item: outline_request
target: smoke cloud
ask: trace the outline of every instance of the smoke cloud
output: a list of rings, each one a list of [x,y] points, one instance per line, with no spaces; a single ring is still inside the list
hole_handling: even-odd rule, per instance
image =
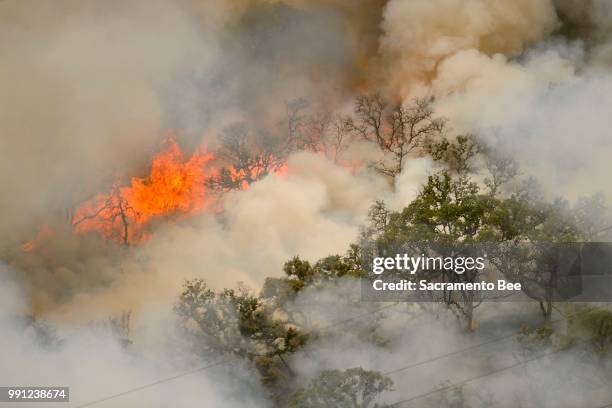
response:
[[[479,0],[469,1],[445,0],[427,1],[393,0],[386,6],[382,26],[384,33],[380,41],[381,61],[386,67],[385,80],[389,82],[391,89],[399,90],[401,95],[407,96],[411,93],[411,89],[421,83],[427,84],[436,74],[437,65],[444,59],[462,50],[474,49],[490,55],[498,53],[513,56],[520,54],[526,47],[542,39],[556,28],[557,20],[553,5],[550,0],[500,1]]]
[[[585,50],[578,45],[561,46],[539,49],[529,52],[521,61],[512,61],[500,55],[490,57],[474,50],[461,52],[440,64],[439,74],[432,86],[433,93],[441,96],[437,104],[438,111],[463,131],[472,132],[511,154],[521,165],[526,174],[536,176],[551,196],[565,196],[571,198],[590,195],[599,191],[610,195],[611,191],[605,176],[610,153],[609,132],[611,122],[606,112],[610,102],[610,90],[611,78],[609,72],[584,63]]]
[[[76,207],[108,187],[119,175],[125,178],[147,174],[151,159],[167,129],[175,129],[179,144],[189,153],[203,144],[215,148],[221,128],[240,121],[256,134],[264,128],[272,137],[286,131],[287,101],[306,97],[315,111],[349,114],[357,94],[379,92],[392,101],[432,95],[436,114],[447,119],[451,133],[469,132],[518,160],[523,174],[536,177],[550,195],[574,198],[601,190],[610,197],[609,170],[612,93],[612,9],[606,0],[363,0],[352,2],[337,0],[126,1],[64,0],[42,3],[35,0],[0,0],[0,135],[0,238],[0,368],[0,384],[66,383],[78,391],[73,401],[84,402],[194,368],[194,355],[176,351],[186,341],[176,334],[172,305],[184,279],[200,277],[216,290],[242,283],[257,292],[267,277],[280,277],[283,263],[296,255],[313,262],[329,254],[342,253],[357,239],[372,202],[383,198],[391,210],[399,210],[414,198],[427,176],[439,168],[428,158],[410,158],[392,184],[368,167],[352,170],[311,152],[290,155],[286,173],[271,174],[242,191],[225,192],[219,202],[221,210],[154,225],[152,237],[134,248],[122,248],[95,234],[75,235],[70,221]],[[506,305],[495,310],[479,309],[508,323],[500,327],[485,322],[473,339],[457,336],[453,318],[440,311],[403,309],[314,340],[289,363],[297,369],[295,382],[306,381],[325,369],[359,366],[384,372],[397,368],[399,355],[411,363],[479,342],[535,314]],[[125,397],[110,406],[270,406],[256,374],[249,367],[231,366],[164,385],[167,400],[159,401],[158,391]],[[466,356],[395,376],[396,386],[387,403],[429,390],[441,370],[452,380],[473,376],[512,360],[520,350],[516,344],[506,344],[475,357]],[[585,399],[583,382],[564,388],[554,379],[542,381],[537,390],[516,371],[485,381],[497,403],[503,396],[510,406],[576,405]],[[294,305],[306,314],[304,328],[315,328],[375,307],[358,302],[356,283],[346,280],[334,287],[301,294]],[[134,347],[125,348],[109,333],[92,330],[87,323],[127,311],[132,310]],[[541,372],[570,373],[579,360],[571,354],[566,358],[534,365],[526,373],[542,379]],[[381,155],[375,146],[361,141],[352,143],[347,154],[358,163]],[[51,226],[36,251],[25,252],[21,244]],[[471,405],[481,406],[488,397],[470,385]],[[27,323],[33,317],[50,321],[58,334]],[[237,398],[234,389],[249,390]],[[606,376],[596,368],[589,374]],[[371,337],[374,325],[380,338]]]

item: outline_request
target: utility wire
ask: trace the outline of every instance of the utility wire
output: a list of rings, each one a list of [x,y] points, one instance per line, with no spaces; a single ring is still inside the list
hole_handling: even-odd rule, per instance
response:
[[[443,359],[482,347],[491,344],[512,338],[516,335],[516,331],[497,337],[492,338],[483,342],[457,350],[415,363],[382,373],[384,375],[390,375],[413,368]],[[555,324],[571,318],[575,318],[587,313],[589,313],[593,310],[589,310],[570,316],[563,315],[561,318],[551,321],[550,324]],[[562,314],[558,309],[556,310],[561,314]]]
[[[233,358],[223,359],[216,362],[213,362],[195,369],[181,373],[168,377],[137,387],[99,399],[75,406],[74,408],[82,408],[91,406],[117,398],[143,390],[158,385],[191,375],[238,360],[238,356]],[[306,334],[328,330],[337,327],[366,316],[372,315],[401,304],[400,302],[395,302],[395,303],[381,307],[375,310],[367,312],[324,326],[311,330],[305,333]]]
[[[215,367],[230,363],[238,359],[238,357],[234,357],[216,362],[182,373],[131,389],[97,400],[89,402],[85,404],[76,406],[75,408],[82,408],[110,400],[164,383],[200,372]],[[513,337],[517,332],[513,332],[506,335],[498,337],[458,350],[418,362],[383,373],[383,375],[389,375],[433,362],[487,345],[502,341]],[[371,311],[367,312],[315,329],[310,330],[304,334],[323,331],[338,327],[364,317],[398,306],[402,302],[396,302]],[[557,323],[570,318],[565,316],[550,323]],[[442,391],[453,386],[453,385],[432,391],[431,393]],[[569,317],[576,317],[591,311],[586,311]],[[422,395],[417,398],[421,398],[427,395]],[[471,381],[477,379],[475,378],[468,380]],[[407,400],[403,400],[402,402],[407,402]]]
[[[433,390],[422,394],[417,395],[407,399],[401,400],[389,405],[389,407],[396,407],[406,403],[421,399],[452,388],[457,386],[461,386],[473,381],[491,376],[500,372],[506,371],[519,366],[529,363],[562,351],[563,350],[553,350],[535,357],[518,362],[514,364],[490,371],[490,372],[469,378],[465,380],[439,388]]]
[[[76,406],[75,408],[79,408],[88,407],[100,403],[123,396],[129,394],[152,387],[157,385],[184,377],[218,366],[228,363],[236,359],[235,357],[231,359],[223,360],[200,367],[190,371],[185,372],[169,377],[150,383],[131,389],[127,390],[123,392],[111,395],[107,397]]]
[[[563,349],[553,350],[532,358],[525,360],[481,374],[456,383],[447,385],[409,398],[401,400],[389,405],[389,407],[396,407],[406,403],[421,399],[453,388],[457,386],[461,386],[474,381],[526,364],[563,351]],[[464,351],[476,348],[478,345],[467,348],[427,360],[394,370],[384,374],[391,374],[433,361],[441,359],[450,355],[454,355]],[[588,310],[572,316],[568,316],[558,320],[556,322],[562,321],[570,318],[571,317],[577,317],[583,314],[592,312],[594,310]],[[483,345],[494,343],[494,339],[480,344]],[[612,403],[603,407],[597,407],[600,408],[605,408],[612,407]],[[508,337],[507,336],[498,338],[498,342]],[[587,340],[577,343],[580,344],[586,343],[590,340]]]

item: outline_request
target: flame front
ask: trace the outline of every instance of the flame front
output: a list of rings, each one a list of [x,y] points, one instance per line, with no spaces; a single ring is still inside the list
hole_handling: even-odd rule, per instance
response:
[[[201,210],[206,204],[206,181],[205,166],[213,157],[212,153],[208,153],[203,149],[193,154],[186,162],[182,152],[174,139],[168,139],[168,148],[153,159],[151,172],[148,178],[132,178],[130,188],[125,189],[125,197],[135,210],[140,222],[145,222],[154,217],[171,213],[191,213]]]
[[[124,245],[135,244],[147,239],[156,220],[177,220],[200,212],[218,210],[215,200],[218,194],[232,190],[245,190],[253,183],[271,173],[286,176],[289,170],[285,157],[266,152],[250,152],[240,163],[233,163],[214,154],[201,147],[187,158],[173,137],[169,135],[165,140],[165,148],[152,159],[150,173],[145,177],[132,177],[128,186],[116,181],[107,193],[98,194],[78,207],[74,213],[71,223],[77,234],[96,232],[109,239]],[[352,169],[360,167],[362,163],[350,163],[335,159],[336,164]],[[21,246],[24,251],[33,251],[37,246],[37,238]],[[325,151],[312,144],[301,148],[325,156]]]
[[[133,177],[129,186],[114,185],[109,193],[99,194],[78,208],[72,222],[77,233],[97,231],[107,238],[111,238],[126,244],[139,242],[147,237],[147,226],[152,220],[164,217],[178,218],[201,211],[212,202],[207,194],[206,181],[208,177],[207,164],[215,157],[204,149],[199,149],[187,161],[175,140],[170,136],[166,141],[166,148],[152,159],[150,175],[143,178]]]

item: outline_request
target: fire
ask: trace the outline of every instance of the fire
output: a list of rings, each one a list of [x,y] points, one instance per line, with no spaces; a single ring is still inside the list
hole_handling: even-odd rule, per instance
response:
[[[153,217],[173,212],[190,213],[201,210],[206,203],[206,190],[205,185],[206,175],[204,169],[206,163],[213,159],[213,155],[203,149],[193,154],[188,160],[184,161],[183,154],[174,139],[167,139],[168,148],[155,157],[152,162],[151,173],[147,179],[132,178],[131,188],[126,190],[126,197],[133,207],[138,215],[139,221],[144,222]]]
[[[199,149],[187,159],[173,137],[168,137],[165,142],[166,148],[153,158],[149,175],[143,178],[133,177],[129,186],[114,185],[109,193],[98,195],[78,208],[73,219],[73,227],[78,234],[90,231],[97,231],[107,238],[111,238],[125,244],[139,242],[147,237],[146,227],[152,220],[164,217],[178,218],[201,211],[211,203],[206,186],[206,181],[209,176],[207,165],[215,156],[204,149]]]
[[[39,230],[35,237],[31,240],[24,243],[20,248],[25,252],[31,252],[37,249],[41,241],[47,240],[53,237],[54,233],[53,229],[47,225],[43,225]]]
[[[249,188],[250,184],[263,178],[270,173],[285,176],[288,172],[288,167],[287,163],[283,162],[281,163],[276,163],[269,168],[263,165],[256,165],[250,168],[237,168],[234,166],[227,167],[231,182],[236,188],[236,189],[245,190]],[[275,162],[272,158],[270,161]]]
[[[285,177],[289,170],[284,156],[277,156],[268,152],[255,151],[235,163],[209,152],[203,146],[187,158],[171,134],[165,140],[164,149],[152,158],[149,175],[142,177],[132,177],[128,185],[122,185],[118,180],[114,183],[109,192],[98,194],[77,208],[71,221],[74,231],[79,234],[91,232],[97,232],[104,237],[125,245],[138,243],[148,238],[155,220],[176,220],[204,211],[217,211],[216,193],[234,190],[245,190],[253,183],[272,173]],[[52,230],[43,228],[34,239],[22,245],[22,249],[29,252],[37,248],[37,242],[52,235]],[[359,168],[362,163],[335,160],[336,164],[353,169]],[[312,146],[308,149],[322,155],[327,153]]]

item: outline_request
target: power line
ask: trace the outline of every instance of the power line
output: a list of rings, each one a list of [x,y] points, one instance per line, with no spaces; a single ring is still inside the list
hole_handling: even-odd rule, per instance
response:
[[[549,352],[530,359],[518,362],[514,364],[497,369],[484,374],[479,375],[462,381],[457,383],[452,384],[439,388],[433,390],[425,393],[414,396],[410,398],[398,401],[390,405],[390,407],[395,407],[405,403],[410,402],[450,389],[457,386],[461,386],[473,381],[487,377],[528,363],[545,357],[559,352],[560,350],[554,350]]]
[[[493,338],[477,344],[461,349],[418,362],[389,371],[382,373],[384,375],[390,375],[413,368],[433,362],[468,351],[484,346],[512,338],[517,334],[514,331],[505,335]],[[550,322],[552,325],[566,320],[570,317],[577,317],[583,314],[589,313],[591,311],[586,311],[570,316],[566,316]]]
[[[410,365],[401,367],[393,370],[381,373],[384,375],[390,375],[413,368],[431,363],[440,360],[444,359],[451,356],[460,354],[464,352],[479,348],[486,345],[495,343],[511,338],[515,336],[516,332],[511,333],[513,334],[506,335],[499,337],[461,349],[445,354],[434,357],[433,358],[414,363]]]
[[[532,358],[518,362],[514,364],[496,369],[483,374],[478,375],[456,383],[447,385],[412,397],[395,402],[388,407],[396,407],[406,403],[418,400],[453,388],[457,386],[461,386],[474,381],[505,371],[524,365],[562,351],[563,349],[553,350]],[[570,317],[575,317],[585,313],[589,313],[591,310]],[[603,407],[598,408],[605,408],[612,407],[612,403]],[[583,344],[588,342],[589,340],[583,341],[577,344]],[[435,357],[434,361],[440,359],[440,357]],[[561,321],[570,318],[568,317],[564,317]],[[395,372],[402,371],[400,369],[392,371]],[[456,354],[459,352],[448,353],[451,354]]]
[[[76,406],[75,408],[82,408],[90,406],[126,395],[145,389],[167,382],[194,374],[215,367],[230,363],[238,359],[238,357],[222,360],[185,372],[131,389],[97,400],[92,401],[85,404]],[[487,345],[508,339],[514,336],[515,331],[506,335],[488,340],[468,347],[418,362],[383,373],[383,375],[389,375],[412,368],[433,362]],[[306,334],[328,330],[348,323],[355,320],[398,306],[402,302],[396,302],[371,311],[367,312],[347,318],[331,324],[307,331]],[[550,323],[557,323],[570,318],[565,316]],[[442,391],[453,386],[453,385],[430,392],[431,394]],[[576,317],[591,311],[586,311],[570,317]],[[426,394],[414,397],[416,399],[424,397]],[[472,381],[477,378],[472,378],[467,381]],[[409,400],[404,400],[400,403],[407,402]],[[508,367],[504,369],[514,368]]]
[[[190,371],[185,372],[169,377],[147,384],[119,393],[111,395],[107,397],[76,406],[75,408],[82,408],[87,407],[113,399],[136,392],[142,390],[167,382],[187,376],[218,366],[228,363],[236,359],[236,358],[226,360],[222,360]]]
[[[414,396],[410,398],[398,401],[390,405],[390,407],[396,407],[402,404],[424,398],[428,396],[433,395],[439,392],[445,391],[454,387],[464,385],[470,382],[474,381],[505,371],[512,369],[517,367],[563,351],[563,348],[558,350],[553,350],[535,357],[518,362],[514,364],[490,371],[490,372],[469,378],[465,380],[439,388],[433,390],[425,393]],[[587,342],[589,340],[578,343],[579,345]]]
[[[220,366],[238,360],[238,357],[233,357],[208,364],[192,370],[181,373],[168,377],[137,387],[99,399],[75,406],[75,408],[82,408],[91,406],[130,394],[168,382],[201,372],[211,368]],[[392,304],[384,306],[375,310],[363,313],[331,324],[307,331],[305,334],[324,331],[333,328],[340,326],[360,318],[375,314],[398,305],[402,303],[396,302]]]

